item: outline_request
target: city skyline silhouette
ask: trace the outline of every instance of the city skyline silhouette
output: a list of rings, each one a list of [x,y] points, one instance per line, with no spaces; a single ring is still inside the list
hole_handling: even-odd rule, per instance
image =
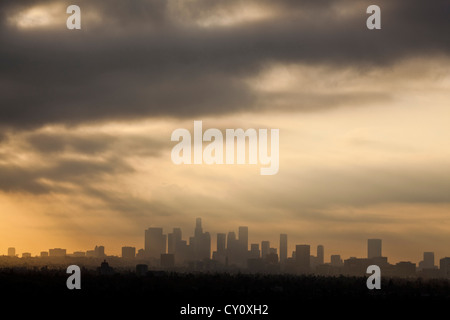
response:
[[[434,252],[428,251],[423,253],[423,260],[415,262],[405,261],[390,263],[389,258],[382,253],[382,239],[367,239],[367,255],[363,257],[350,256],[345,258],[338,254],[326,255],[326,247],[319,245],[314,249],[308,244],[293,244],[295,251],[288,252],[289,235],[280,233],[278,245],[262,239],[259,243],[249,243],[249,226],[239,226],[237,235],[233,230],[227,233],[216,233],[216,247],[212,248],[211,234],[202,228],[202,218],[196,218],[194,234],[184,241],[182,229],[175,227],[171,233],[163,234],[163,228],[153,227],[145,229],[143,248],[123,246],[121,256],[108,255],[105,246],[99,245],[92,250],[68,253],[66,249],[54,248],[41,252],[39,256],[50,266],[55,262],[50,259],[59,258],[91,258],[104,259],[104,268],[109,275],[112,271],[106,262],[108,258],[116,262],[118,258],[122,259],[120,266],[136,267],[136,272],[140,272],[138,266],[146,266],[152,269],[187,271],[207,271],[226,272],[240,270],[245,272],[260,273],[320,274],[329,276],[346,275],[364,275],[368,266],[374,264],[380,266],[385,274],[389,276],[408,277],[424,276],[430,278],[445,278],[450,277],[450,257],[438,257],[436,262]],[[14,247],[9,247],[7,258],[19,258]],[[22,252],[21,260],[31,259],[32,255],[26,252]],[[7,261],[13,266],[15,261]]]
[[[239,226],[249,226],[249,252],[253,244],[279,250],[280,234],[288,234],[286,258],[290,258],[297,245],[310,244],[310,255],[317,256],[317,245],[323,245],[325,261],[330,262],[331,255],[366,257],[367,239],[383,239],[383,253],[393,265],[403,261],[421,262],[424,252],[434,252],[436,262],[449,255],[450,231],[450,155],[446,147],[450,138],[450,77],[450,46],[445,31],[450,29],[448,0],[435,0],[432,5],[420,0],[376,1],[381,11],[382,29],[367,29],[368,3],[356,0],[317,1],[184,1],[80,1],[82,28],[67,30],[69,0],[0,1],[0,204],[0,253],[6,254],[9,246],[34,256],[58,247],[79,255],[103,245],[108,255],[120,256],[122,246],[144,249],[143,234],[148,227],[162,227],[167,236],[174,227],[181,228],[185,242],[195,233],[195,217],[204,217],[203,230],[210,233],[212,253],[217,247],[217,233],[225,233],[225,247],[230,230],[239,239]],[[222,133],[234,129],[279,131],[279,171],[273,176],[261,176],[260,166],[251,165],[248,153],[242,164],[210,165],[206,163],[187,165],[174,163],[171,156],[177,142],[171,139],[173,132],[181,128],[194,140],[195,121],[201,121],[203,132],[214,128]],[[200,155],[214,142],[203,139],[204,144],[190,149],[193,157]],[[203,256],[202,249],[193,255]]]

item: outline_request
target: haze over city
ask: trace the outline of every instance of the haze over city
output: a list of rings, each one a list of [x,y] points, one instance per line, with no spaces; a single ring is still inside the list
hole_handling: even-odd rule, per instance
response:
[[[166,233],[179,226],[187,236],[194,233],[194,218],[203,216],[204,228],[210,232],[214,248],[217,233],[237,231],[237,226],[249,226],[249,243],[267,240],[278,244],[280,234],[289,234],[289,252],[295,250],[294,244],[324,245],[328,254],[365,257],[367,238],[383,239],[383,253],[392,261],[421,261],[423,252],[434,251],[436,258],[450,256],[450,125],[450,59],[448,2],[436,0],[432,6],[421,0],[377,1],[382,10],[382,30],[368,31],[365,24],[368,1],[346,0],[329,1],[249,0],[210,1],[202,0],[180,1],[76,1],[82,11],[82,30],[67,31],[65,9],[72,1],[50,0],[4,0],[0,4],[0,254],[6,254],[8,246],[37,255],[48,248],[61,247],[73,252],[104,244],[108,254],[119,255],[122,246],[142,247],[145,228],[162,227]],[[261,176],[257,165],[174,165],[171,160],[171,133],[178,128],[193,129],[194,120],[203,120],[203,128],[276,128],[280,130],[279,172],[272,176]]]

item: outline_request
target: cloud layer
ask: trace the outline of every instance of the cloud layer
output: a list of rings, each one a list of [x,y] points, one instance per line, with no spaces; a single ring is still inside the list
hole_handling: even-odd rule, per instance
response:
[[[365,26],[367,2],[354,0],[328,1],[251,1],[102,1],[83,1],[79,3],[84,18],[82,31],[70,31],[65,28],[66,13],[50,9],[55,5],[64,10],[67,1],[3,1],[0,5],[0,24],[2,28],[0,40],[0,125],[12,128],[35,127],[53,123],[74,124],[97,121],[135,119],[158,116],[189,117],[261,110],[260,96],[243,80],[256,76],[272,64],[307,63],[311,65],[328,65],[337,69],[345,67],[369,68],[375,66],[392,64],[399,60],[416,56],[449,55],[450,46],[446,32],[450,27],[448,2],[437,0],[431,6],[423,1],[377,1],[382,9],[382,30],[368,31]],[[19,22],[25,19],[31,24],[54,19],[58,24],[25,28]],[[313,99],[313,109],[330,108],[329,100]],[[307,104],[291,105],[290,110],[312,109]],[[25,15],[30,8],[41,8],[36,17]],[[277,97],[265,97],[265,105],[276,105]],[[45,19],[38,16],[47,12],[53,14]],[[208,23],[202,23],[207,17],[216,17]],[[226,18],[238,17],[227,24]]]

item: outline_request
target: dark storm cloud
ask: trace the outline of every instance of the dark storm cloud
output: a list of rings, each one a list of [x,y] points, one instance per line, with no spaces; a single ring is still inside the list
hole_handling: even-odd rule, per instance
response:
[[[60,159],[49,164],[45,167],[23,167],[11,164],[0,164],[0,190],[7,192],[26,192],[36,194],[42,194],[52,192],[68,192],[67,187],[56,186],[46,183],[43,179],[52,183],[69,183],[73,185],[81,187],[87,184],[98,182],[101,178],[122,173],[129,173],[134,171],[131,167],[122,160],[116,157],[112,157],[102,160],[90,160]]]
[[[193,23],[186,23],[186,17],[194,19],[232,8],[239,1],[77,1],[86,17],[82,25],[82,31],[65,30],[65,11],[60,27],[28,29],[24,30],[8,25],[9,17],[38,3],[52,3],[56,1],[9,1],[0,3],[0,125],[15,128],[40,126],[49,123],[73,124],[106,120],[122,120],[156,116],[191,117],[261,109],[260,100],[256,93],[240,80],[257,75],[270,63],[302,63],[331,65],[335,67],[387,66],[401,59],[416,56],[448,55],[450,48],[447,32],[450,28],[449,1],[436,0],[431,3],[422,0],[376,1],[382,8],[382,30],[370,31],[365,28],[365,8],[373,2],[352,0],[330,1],[252,1],[255,5],[268,6],[274,13],[274,17],[265,20],[239,24],[226,27],[214,26],[203,28]],[[358,14],[337,14],[339,8],[357,8]],[[90,10],[103,18],[101,23],[87,18]],[[318,109],[330,107],[318,101],[313,101]],[[298,110],[309,109],[305,104],[299,104]],[[57,1],[66,5],[70,2]]]
[[[113,152],[114,154],[127,155],[129,154],[141,156],[158,156],[164,148],[169,148],[170,144],[166,139],[163,141],[148,137],[139,135],[115,135],[94,133],[89,135],[73,134],[30,133],[26,140],[30,148],[41,154],[63,154],[69,152],[86,155],[94,156],[99,154]]]
[[[66,151],[72,151],[85,154],[92,154],[101,153],[108,149],[108,147],[114,142],[114,138],[108,135],[95,135],[87,137],[47,134],[33,134],[27,139],[31,147],[42,153],[60,153]]]

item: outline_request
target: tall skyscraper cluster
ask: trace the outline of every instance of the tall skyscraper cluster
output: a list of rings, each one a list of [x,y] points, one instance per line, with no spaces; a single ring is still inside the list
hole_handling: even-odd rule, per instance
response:
[[[171,233],[165,234],[162,227],[152,227],[145,230],[144,235],[144,248],[137,251],[135,247],[126,246],[122,247],[121,262],[123,267],[138,264],[143,271],[146,267],[167,269],[180,268],[187,270],[231,271],[235,270],[253,272],[276,273],[283,272],[297,274],[344,275],[361,276],[366,274],[367,267],[374,264],[381,267],[384,275],[392,276],[413,277],[417,275],[427,278],[450,277],[450,258],[442,258],[439,262],[439,267],[435,265],[435,257],[433,252],[424,252],[423,259],[418,265],[409,261],[402,261],[393,265],[388,262],[388,258],[382,255],[382,239],[367,239],[367,258],[361,258],[352,257],[343,260],[340,255],[334,254],[330,256],[329,262],[325,261],[325,249],[324,245],[318,245],[314,255],[310,244],[295,244],[295,250],[288,254],[288,234],[280,234],[278,248],[272,247],[270,241],[264,240],[259,243],[249,243],[249,228],[245,226],[238,226],[238,232],[217,233],[216,248],[212,250],[210,233],[204,231],[201,218],[196,218],[194,233],[187,241],[183,239],[182,230],[174,227]],[[107,258],[104,246],[97,246],[92,250],[75,252],[67,255],[66,249],[56,248],[41,252],[40,257],[48,263],[56,259],[75,258]],[[9,247],[8,254],[8,259],[18,259],[15,248]],[[22,259],[32,259],[31,254],[27,252],[22,252]]]

